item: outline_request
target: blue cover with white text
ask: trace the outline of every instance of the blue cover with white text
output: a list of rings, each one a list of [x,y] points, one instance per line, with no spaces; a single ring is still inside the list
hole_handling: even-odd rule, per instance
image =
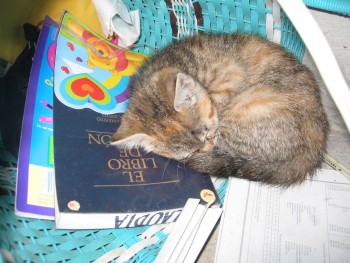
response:
[[[44,22],[40,33],[32,66],[28,87],[22,125],[22,131],[19,150],[17,177],[17,189],[15,211],[16,215],[48,219],[54,219],[53,163],[53,76],[55,56],[56,38],[59,30],[48,16]]]

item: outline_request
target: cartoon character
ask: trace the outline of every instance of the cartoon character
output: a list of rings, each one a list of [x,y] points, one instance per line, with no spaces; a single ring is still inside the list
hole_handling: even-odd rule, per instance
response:
[[[68,37],[64,36],[66,40],[60,42],[65,44],[58,47],[58,53],[63,52],[64,56],[60,55],[60,69],[59,73],[64,72],[63,78],[55,88],[55,92],[58,98],[65,104],[77,109],[88,108],[101,113],[110,113],[121,112],[127,104],[121,103],[128,99],[129,89],[128,91],[129,76],[134,75],[145,59],[144,55],[125,50],[119,47],[113,45],[83,28],[80,24],[73,19],[69,19],[63,23],[70,29],[67,33],[78,38],[78,41]],[[78,42],[82,43],[81,48],[77,46]]]
[[[87,63],[90,68],[98,67],[103,69],[110,70],[112,75],[119,75],[130,76],[134,74],[142,63],[145,57],[139,54],[130,52],[125,52],[122,48],[113,47],[103,40],[95,36],[86,30],[82,27],[75,21],[71,19],[68,22],[68,26],[77,34],[85,40],[88,48],[88,59]]]

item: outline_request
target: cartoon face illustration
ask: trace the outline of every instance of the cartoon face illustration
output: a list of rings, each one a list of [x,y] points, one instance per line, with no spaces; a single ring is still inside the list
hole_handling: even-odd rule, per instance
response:
[[[134,74],[142,63],[144,59],[144,57],[138,54],[134,53],[127,53],[121,49],[114,49],[103,41],[97,39],[93,44],[98,54],[94,53],[90,48],[87,56],[89,57],[88,65],[93,68],[95,66],[99,67],[103,69],[110,70],[112,74],[121,74],[125,76],[130,76]],[[93,42],[92,38],[90,38]]]
[[[114,56],[114,57],[109,58],[110,55],[114,52],[112,48],[110,46],[94,37],[87,40],[93,42],[95,49],[99,54],[95,54],[90,48],[88,51],[88,66],[92,68],[96,66],[107,70],[116,71],[115,68],[118,58]]]
[[[60,55],[56,65],[58,74],[56,76],[55,94],[60,101],[71,108],[80,109],[89,108],[97,112],[105,114],[124,112],[128,102],[129,86],[129,76],[134,75],[147,56],[133,52],[114,45],[85,29],[77,22],[73,19],[69,18],[64,24],[69,28],[68,32],[64,31],[60,34],[61,40],[58,46],[58,53],[64,55]]]
[[[88,48],[88,59],[87,63],[90,68],[98,67],[102,69],[109,70],[113,75],[120,74],[126,76],[130,76],[134,74],[142,63],[146,57],[136,53],[127,52],[120,48],[113,47],[103,40],[95,36],[81,27],[78,23],[71,19],[68,23],[69,27],[73,30],[85,40],[91,48]]]

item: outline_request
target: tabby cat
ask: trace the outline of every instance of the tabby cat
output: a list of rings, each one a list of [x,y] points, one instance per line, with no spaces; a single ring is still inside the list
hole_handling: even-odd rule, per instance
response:
[[[197,35],[177,41],[161,50],[149,58],[135,78],[130,102],[119,127],[112,138],[112,144],[121,147],[142,147],[147,151],[184,162],[195,170],[215,176],[231,176],[284,186],[302,182],[308,174],[312,175],[321,164],[326,148],[328,129],[328,122],[321,101],[319,88],[313,76],[307,67],[299,62],[280,46],[254,35],[238,34]]]

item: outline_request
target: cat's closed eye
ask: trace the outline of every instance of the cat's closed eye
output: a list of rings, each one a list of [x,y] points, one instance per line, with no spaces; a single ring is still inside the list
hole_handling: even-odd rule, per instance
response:
[[[194,129],[190,131],[192,136],[199,140],[200,141],[202,141],[202,143],[205,139],[205,133],[203,129]]]
[[[211,128],[207,125],[203,125],[196,129],[191,130],[191,135],[195,137],[198,140],[202,142],[205,142],[209,140],[213,139],[215,134],[212,131],[211,133]]]

